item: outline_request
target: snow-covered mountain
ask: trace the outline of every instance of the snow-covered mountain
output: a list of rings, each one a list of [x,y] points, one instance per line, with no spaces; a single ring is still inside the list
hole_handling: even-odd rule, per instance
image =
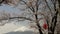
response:
[[[22,26],[14,30],[15,32],[18,31],[23,31],[21,32],[27,31],[31,31],[33,30],[25,26]]]

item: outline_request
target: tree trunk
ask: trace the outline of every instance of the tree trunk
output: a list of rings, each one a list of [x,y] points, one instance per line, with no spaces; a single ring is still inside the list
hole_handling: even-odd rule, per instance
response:
[[[38,28],[39,32],[39,34],[43,34],[41,30],[41,28],[39,24],[37,23]]]
[[[60,0],[58,0],[59,6],[60,9]]]
[[[38,26],[39,34],[43,34],[43,32],[41,30],[40,23],[39,25],[37,14],[35,14],[36,22],[37,28]]]

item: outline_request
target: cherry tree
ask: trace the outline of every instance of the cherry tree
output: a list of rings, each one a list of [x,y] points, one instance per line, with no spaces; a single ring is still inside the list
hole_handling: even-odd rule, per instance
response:
[[[21,8],[20,9],[25,11],[20,15],[16,17],[10,17],[7,19],[12,19],[19,18],[17,19],[22,19],[24,20],[22,21],[27,20],[31,23],[33,23],[35,24],[30,26],[36,28],[39,32],[39,34],[55,34],[54,32],[55,32],[58,20],[57,22],[57,18],[59,17],[57,17],[60,11],[59,10],[60,6],[59,8],[60,4],[59,6],[60,3],[59,0],[17,0],[19,1],[14,0],[17,2],[15,2],[12,0],[1,0],[0,3],[2,3],[11,4],[9,3],[16,5],[15,7],[16,7],[20,4],[19,8],[20,6]],[[43,19],[45,19],[46,23],[45,21],[43,25],[41,28],[40,21]],[[25,7],[22,9],[21,5]],[[48,31],[44,33],[45,30],[46,30]],[[5,20],[7,20],[6,18]],[[49,2],[50,2],[50,3],[49,4]],[[1,18],[1,20],[2,20],[2,19]],[[47,32],[48,32],[49,33],[47,33]]]

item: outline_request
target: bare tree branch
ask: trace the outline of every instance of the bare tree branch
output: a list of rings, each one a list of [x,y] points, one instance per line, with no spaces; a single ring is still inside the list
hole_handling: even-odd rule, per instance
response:
[[[4,18],[0,19],[0,20],[4,20],[13,19],[19,18],[17,19],[23,19],[31,21],[34,21],[32,19],[24,17],[8,17],[10,18],[6,18],[2,19]]]
[[[0,0],[0,4],[4,2],[6,0]]]
[[[34,8],[31,6],[32,7],[28,6],[27,2],[26,2],[22,0],[19,1],[21,1],[33,12],[34,12]]]

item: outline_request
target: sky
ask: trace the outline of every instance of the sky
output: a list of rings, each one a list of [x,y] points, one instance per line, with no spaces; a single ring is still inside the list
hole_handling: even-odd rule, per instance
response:
[[[15,33],[16,32],[17,33],[16,31],[24,32],[23,31],[28,31],[32,33],[29,29],[28,27],[25,26],[30,25],[28,24],[28,21],[23,21],[23,22],[16,22],[16,21],[12,21],[4,25],[4,26],[0,26],[0,34],[10,34],[10,33]],[[5,11],[12,14],[14,13],[18,14],[19,13],[19,14],[23,12],[17,8],[6,4],[3,4],[2,6],[0,6],[0,12]],[[25,32],[28,33],[28,32]],[[23,29],[25,29],[23,30]],[[18,33],[19,33],[19,32]]]
[[[21,12],[19,9],[15,8],[12,6],[6,5],[8,4],[2,4],[4,5],[0,6],[0,11],[6,11],[12,13],[17,13]]]
[[[5,24],[4,26],[0,26],[0,34],[6,33],[16,30],[14,29],[19,30],[19,28],[23,27],[26,28],[25,25],[26,27],[27,21],[23,22],[18,22],[20,23],[16,22],[14,24],[14,20],[13,22]],[[0,12],[5,11],[11,13],[16,13],[17,14],[22,12],[19,10],[19,9],[12,6],[7,5],[3,4],[4,5],[0,6]],[[21,31],[23,30],[22,28]]]

